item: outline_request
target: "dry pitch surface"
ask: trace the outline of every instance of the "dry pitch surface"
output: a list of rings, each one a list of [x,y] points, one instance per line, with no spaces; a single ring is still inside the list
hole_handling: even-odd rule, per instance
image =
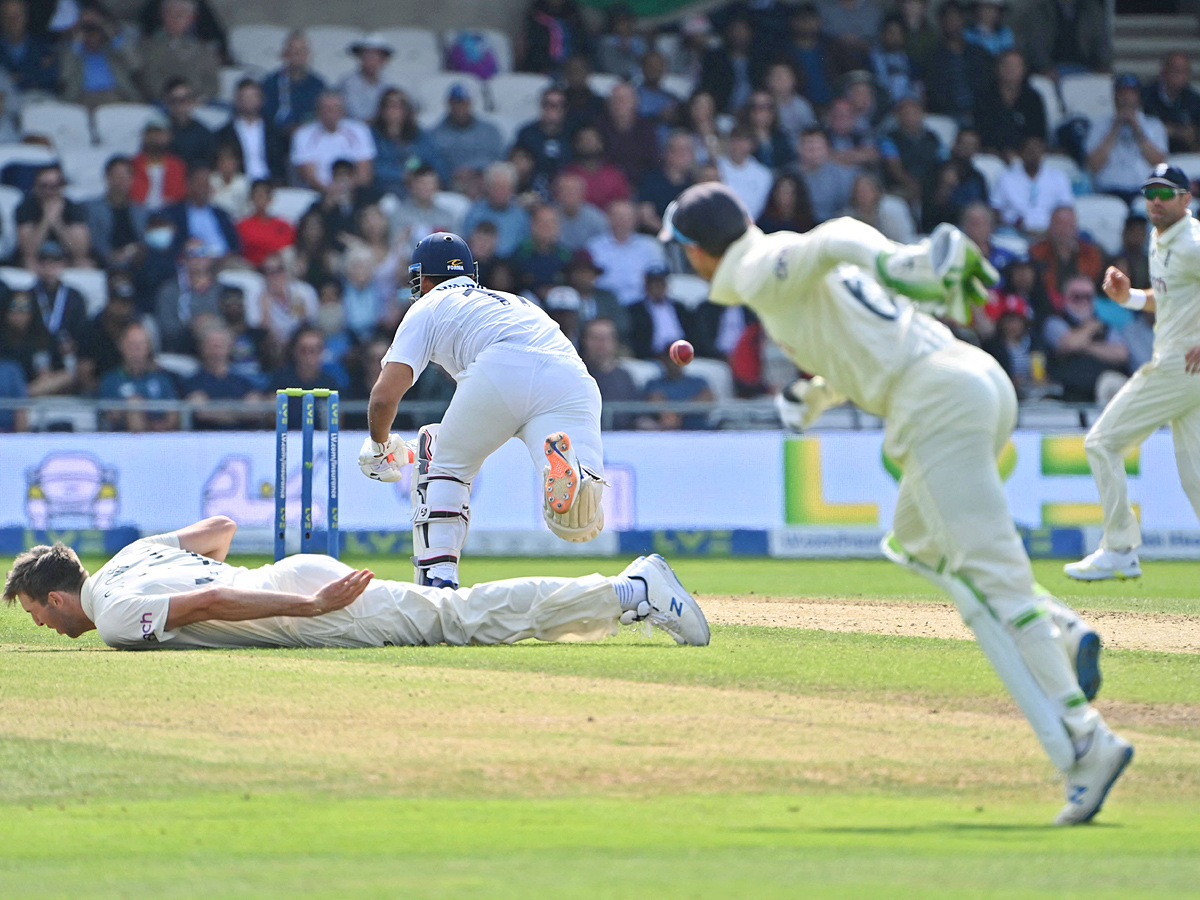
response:
[[[680,576],[696,588],[715,626],[711,648],[680,648],[630,631],[603,645],[120,654],[34,630],[16,610],[0,616],[0,897],[746,896],[1182,896],[1195,891],[1200,865],[1200,565],[1150,564],[1143,582],[1078,588],[1041,565],[1038,576],[1098,624],[1110,648],[1100,709],[1138,745],[1138,756],[1096,827],[1065,832],[1045,829],[1061,798],[1036,744],[948,605],[913,577],[886,564],[684,561]],[[466,576],[478,580],[529,572],[616,571],[612,561],[475,560]],[[387,564],[376,571],[403,578],[407,567]]]

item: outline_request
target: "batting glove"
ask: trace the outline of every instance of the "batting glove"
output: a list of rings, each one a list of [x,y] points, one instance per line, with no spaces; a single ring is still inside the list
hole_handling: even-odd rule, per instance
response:
[[[397,434],[391,434],[385,444],[381,444],[367,437],[359,454],[358,463],[361,471],[368,477],[374,480],[391,483],[401,480],[403,467],[413,462],[415,458],[415,444],[406,443]]]

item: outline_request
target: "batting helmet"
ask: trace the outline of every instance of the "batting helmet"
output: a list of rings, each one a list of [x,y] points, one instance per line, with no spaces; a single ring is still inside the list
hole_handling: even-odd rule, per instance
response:
[[[478,283],[479,277],[478,266],[465,240],[455,234],[447,232],[437,232],[422,239],[414,248],[409,266],[410,286],[414,297],[420,296],[422,276],[444,276],[453,277],[461,275],[472,276]]]
[[[663,218],[663,224],[659,237],[664,243],[673,240],[683,244],[693,244],[715,257],[720,257],[730,245],[744,234],[751,223],[748,211],[739,198],[724,184],[710,182],[691,186],[668,206]]]

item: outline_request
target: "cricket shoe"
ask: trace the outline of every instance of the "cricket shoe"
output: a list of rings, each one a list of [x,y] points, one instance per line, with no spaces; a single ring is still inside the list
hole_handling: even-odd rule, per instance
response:
[[[437,588],[445,588],[453,590],[457,590],[459,586],[458,583],[452,580],[433,577],[428,579],[428,585]]]
[[[1109,791],[1134,756],[1134,747],[1102,723],[1096,727],[1085,751],[1077,757],[1075,764],[1066,774],[1066,804],[1055,818],[1055,825],[1070,825],[1087,823],[1099,812]]]
[[[572,508],[580,485],[580,466],[568,435],[563,432],[556,432],[545,438],[544,451],[547,461],[544,484],[546,501],[550,509],[559,514],[564,514]]]
[[[703,612],[689,592],[683,587],[674,571],[661,555],[653,554],[635,560],[621,572],[622,576],[643,581],[647,589],[647,600],[641,602],[637,610],[628,610],[621,615],[621,623],[628,625],[644,621],[667,632],[681,645],[706,646],[710,641],[710,630]]]
[[[1089,702],[1094,700],[1102,683],[1102,676],[1100,668],[1100,655],[1102,644],[1098,633],[1082,622],[1073,622],[1067,626],[1059,625],[1063,641],[1070,659],[1075,669],[1080,689]]]
[[[1095,581],[1113,579],[1122,580],[1141,577],[1142,573],[1136,551],[1120,553],[1101,548],[1078,562],[1064,565],[1064,573],[1070,578],[1082,581]]]

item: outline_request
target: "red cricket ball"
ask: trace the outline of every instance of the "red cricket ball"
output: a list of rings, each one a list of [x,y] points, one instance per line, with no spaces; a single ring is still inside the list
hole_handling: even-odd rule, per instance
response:
[[[695,354],[694,349],[690,342],[686,340],[677,340],[669,347],[669,356],[674,363],[680,366],[684,366],[690,363],[693,359]]]

